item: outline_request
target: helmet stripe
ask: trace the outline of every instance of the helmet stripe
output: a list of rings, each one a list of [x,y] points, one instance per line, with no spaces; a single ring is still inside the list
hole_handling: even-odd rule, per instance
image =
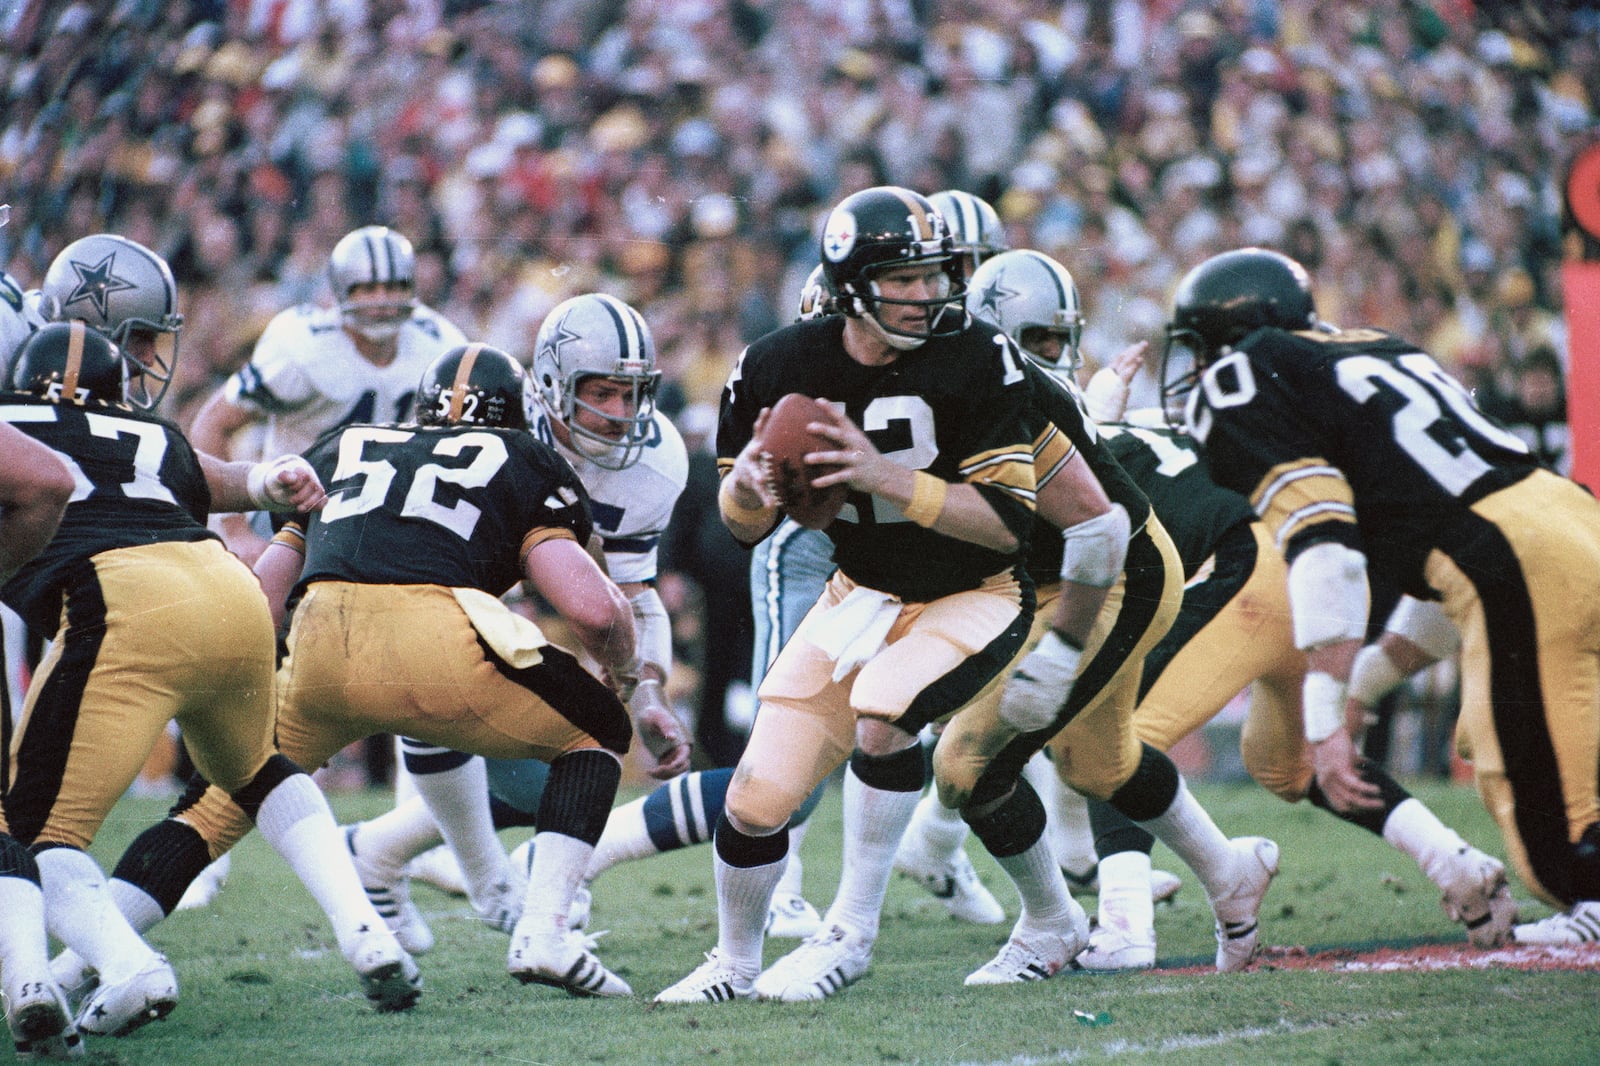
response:
[[[1020,251],[1023,255],[1033,258],[1044,268],[1045,272],[1051,279],[1055,286],[1058,307],[1065,308],[1069,306],[1069,293],[1066,280],[1062,277],[1060,267],[1048,257],[1031,249]]]
[[[958,190],[951,193],[951,201],[956,207],[960,216],[957,222],[956,231],[964,241],[977,242],[981,235],[981,223],[976,204],[970,194]]]
[[[619,351],[623,362],[640,362],[644,357],[642,329],[637,312],[616,298],[606,294],[597,294],[598,300],[610,316],[617,331]]]
[[[911,221],[917,232],[917,238],[919,242],[933,239],[934,233],[932,223],[927,212],[919,201],[899,187],[885,186],[889,191],[904,203]]]
[[[399,271],[396,254],[396,243],[390,236],[387,230],[384,230],[381,238],[387,262],[387,274],[385,280],[391,282],[398,280]]]
[[[369,272],[373,281],[380,279],[376,245],[373,237],[369,232],[363,235],[362,241],[366,251],[369,264]]]
[[[452,385],[450,407],[448,421],[453,424],[460,421],[465,397],[475,362],[479,353],[486,345],[481,342],[469,344],[462,355]]]
[[[63,375],[61,398],[70,402],[76,402],[78,385],[82,364],[86,335],[86,326],[83,321],[74,319],[70,323],[68,350]]]

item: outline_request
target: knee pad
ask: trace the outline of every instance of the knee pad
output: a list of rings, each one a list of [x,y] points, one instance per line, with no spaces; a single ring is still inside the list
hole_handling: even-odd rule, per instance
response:
[[[1140,763],[1133,776],[1108,799],[1111,804],[1129,818],[1138,822],[1148,821],[1161,815],[1170,808],[1178,793],[1180,779],[1175,766],[1166,755],[1148,744],[1142,744]]]
[[[29,881],[36,885],[40,885],[41,881],[37,863],[31,852],[17,840],[8,834],[0,834],[0,877],[14,877]]]
[[[1141,852],[1148,855],[1152,850],[1155,838],[1146,830],[1131,820],[1108,801],[1090,798],[1087,805],[1097,856],[1101,857],[1124,852]]]
[[[286,779],[303,771],[291,760],[279,753],[274,753],[244,787],[230,794],[235,803],[243,810],[253,823],[257,820],[260,808],[266,797]]]
[[[212,860],[208,844],[198,831],[184,823],[169,818],[147,829],[127,847],[111,875],[134,885],[157,902],[164,914],[170,915],[190,884]]]
[[[850,758],[850,769],[863,784],[883,791],[904,792],[920,791],[926,783],[924,758],[920,744],[915,744],[889,755],[869,755],[857,749]]]
[[[537,816],[539,832],[554,832],[573,837],[591,845],[597,842],[602,832],[621,777],[620,760],[608,750],[582,749],[562,756],[553,762]]]
[[[997,808],[981,816],[969,817],[963,811],[963,817],[991,855],[998,859],[1019,854],[1027,850],[1041,839],[1046,825],[1046,812],[1037,794],[1025,778],[1019,778],[1013,791]]]
[[[725,809],[715,828],[715,844],[717,856],[728,865],[737,868],[750,868],[769,865],[785,860],[788,852],[788,828],[787,823],[774,833],[762,836],[753,836],[738,829],[732,824]]]

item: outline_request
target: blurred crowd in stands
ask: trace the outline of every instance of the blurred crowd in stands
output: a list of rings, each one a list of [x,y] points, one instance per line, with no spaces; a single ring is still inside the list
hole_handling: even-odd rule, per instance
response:
[[[11,223],[0,231],[0,264],[31,286],[63,244],[90,231],[115,230],[154,247],[172,261],[183,296],[182,366],[166,412],[180,422],[244,359],[270,315],[296,302],[326,299],[326,255],[340,235],[367,222],[396,226],[417,245],[420,296],[468,333],[526,358],[544,312],[572,293],[603,289],[634,303],[651,323],[669,384],[664,402],[696,442],[712,427],[718,392],[743,343],[792,318],[825,210],[848,192],[877,183],[972,191],[998,207],[1013,246],[1045,250],[1073,271],[1085,303],[1089,371],[1133,340],[1158,342],[1173,283],[1189,267],[1219,250],[1253,242],[1287,251],[1311,269],[1325,319],[1394,330],[1425,347],[1565,470],[1562,183],[1572,156],[1594,138],[1600,89],[1600,11],[1584,4],[1439,0],[554,0],[536,3],[449,0],[24,0],[0,5],[0,199],[11,204]],[[1149,374],[1136,381],[1135,403],[1155,399]]]

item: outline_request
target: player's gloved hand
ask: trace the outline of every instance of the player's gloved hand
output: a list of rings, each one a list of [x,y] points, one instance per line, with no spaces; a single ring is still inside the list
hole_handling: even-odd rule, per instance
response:
[[[664,780],[677,776],[690,768],[691,740],[687,729],[667,699],[661,682],[652,677],[639,682],[629,703],[635,726],[643,743],[658,765],[648,773],[654,778]]]
[[[1001,721],[1020,732],[1032,732],[1050,726],[1068,698],[1076,675],[1082,652],[1052,628],[1018,665],[1006,684],[998,711]]]
[[[293,513],[309,512],[320,507],[326,499],[323,485],[311,465],[299,455],[285,455],[277,458],[256,463],[248,471],[246,489],[251,502],[260,510]]]

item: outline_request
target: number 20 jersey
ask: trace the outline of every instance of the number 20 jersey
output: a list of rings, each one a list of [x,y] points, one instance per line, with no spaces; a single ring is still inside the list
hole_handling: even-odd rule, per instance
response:
[[[1332,540],[1363,550],[1374,568],[1414,595],[1432,599],[1421,569],[1441,531],[1466,519],[1471,504],[1525,477],[1538,466],[1523,442],[1477,409],[1469,394],[1426,353],[1382,331],[1290,332],[1265,327],[1245,337],[1234,350],[1208,367],[1186,408],[1191,434],[1204,443],[1216,481],[1247,496],[1289,560],[1313,542]]]
[[[324,509],[296,522],[306,531],[306,560],[296,596],[315,580],[332,580],[366,584],[432,584],[455,588],[474,588],[498,597],[522,578],[526,552],[551,537],[568,537],[585,545],[592,531],[587,494],[574,471],[559,455],[524,430],[471,427],[424,428],[414,425],[357,425],[326,434],[306,456],[329,490]]]

